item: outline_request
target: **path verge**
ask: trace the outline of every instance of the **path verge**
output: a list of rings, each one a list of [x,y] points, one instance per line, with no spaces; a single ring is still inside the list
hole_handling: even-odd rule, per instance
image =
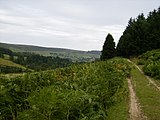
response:
[[[144,75],[144,73],[136,64],[129,60],[127,61],[131,63],[140,71],[141,75],[142,74],[146,77],[150,84],[154,85],[156,89],[158,89],[160,92],[160,87],[148,76]]]
[[[129,78],[127,79],[128,83],[130,98],[130,106],[129,110],[130,116],[130,120],[142,120],[140,107],[138,103],[136,94],[133,88],[132,81],[131,83],[131,78]]]

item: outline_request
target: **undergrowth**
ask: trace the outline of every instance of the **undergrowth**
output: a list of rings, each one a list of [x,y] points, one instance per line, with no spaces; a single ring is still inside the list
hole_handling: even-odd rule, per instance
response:
[[[13,78],[8,78],[0,77],[0,119],[3,120],[9,119],[28,120],[106,120],[108,116],[108,111],[111,107],[115,105],[124,99],[127,93],[126,87],[125,85],[126,77],[130,75],[130,68],[127,61],[124,59],[119,58],[116,58],[106,61],[90,63],[81,65],[74,65],[70,67],[66,68],[57,69],[53,71],[38,72],[34,73],[27,74]]]

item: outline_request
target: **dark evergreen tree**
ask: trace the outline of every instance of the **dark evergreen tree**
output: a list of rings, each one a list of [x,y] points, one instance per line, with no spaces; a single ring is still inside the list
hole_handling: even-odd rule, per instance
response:
[[[115,43],[113,38],[111,34],[108,34],[104,43],[103,48],[101,54],[101,60],[109,59],[115,57],[116,50],[115,49]]]
[[[149,15],[147,19],[147,21],[149,25],[148,33],[149,33],[147,37],[148,43],[148,44],[150,47],[150,49],[155,49],[160,48],[160,6],[159,9],[157,11],[155,10],[149,13]]]
[[[46,70],[53,69],[62,67],[66,67],[70,65],[72,62],[71,60],[63,58],[56,57],[46,56],[42,56],[38,54],[30,53],[14,53],[14,54],[16,57],[16,59],[12,58],[15,60],[13,60],[14,62],[22,65],[30,69],[37,70],[35,71]]]
[[[0,47],[0,53],[2,54],[13,55],[13,52],[10,50],[9,49]]]
[[[117,55],[119,56],[128,57],[133,56],[137,56],[149,50],[156,49],[160,48],[160,7],[157,11],[155,10],[152,12],[150,12],[148,17],[146,19],[143,14],[141,14],[135,19],[130,18],[128,25],[123,33],[123,34],[120,38],[119,42],[118,42],[116,50],[117,50]]]

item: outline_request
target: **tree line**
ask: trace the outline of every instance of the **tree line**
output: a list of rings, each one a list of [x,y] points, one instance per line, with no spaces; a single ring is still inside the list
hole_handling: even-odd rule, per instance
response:
[[[53,69],[63,67],[65,67],[71,64],[71,60],[57,57],[46,56],[42,56],[37,54],[35,54],[31,53],[33,54],[28,54],[24,55],[22,54],[17,57],[17,59],[12,60],[16,63],[26,66],[26,67],[37,71],[42,70]]]
[[[156,10],[151,11],[153,12],[149,12],[148,16],[145,18],[144,14],[142,13],[136,18],[130,18],[130,19],[126,28],[123,33],[123,34],[120,38],[116,48],[115,47],[115,43],[113,38],[111,34],[108,34],[106,38],[106,40],[103,47],[101,58],[101,60],[107,59],[116,56],[128,57],[141,55],[141,54],[146,52],[146,51],[160,48],[160,7]]]
[[[16,53],[11,51],[11,50],[4,48],[0,48],[0,58],[5,58],[5,55],[8,55],[9,56],[9,60],[14,62],[15,63],[25,66],[27,68],[32,69],[36,71],[52,69],[63,67],[69,66],[72,62],[71,60],[57,57],[46,56],[42,56],[38,54],[24,52],[22,53]]]

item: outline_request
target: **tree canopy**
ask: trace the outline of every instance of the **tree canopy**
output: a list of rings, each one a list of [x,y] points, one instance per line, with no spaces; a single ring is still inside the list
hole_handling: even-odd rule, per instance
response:
[[[145,18],[143,13],[139,15],[138,16],[136,19],[131,18],[128,23],[128,25],[123,33],[123,35],[121,36],[119,41],[117,45],[117,52],[118,56],[128,57],[132,56],[136,56],[141,54],[149,50],[156,49],[160,48],[160,8],[157,10],[155,10],[149,13],[149,15]]]
[[[25,66],[27,68],[32,69],[37,71],[44,70],[53,69],[62,67],[66,67],[70,65],[73,62],[69,59],[68,59],[57,57],[48,56],[44,56],[37,54],[27,52],[23,52],[19,53],[13,52],[10,50],[6,48],[1,48],[0,46],[0,58],[4,58],[4,55],[8,55],[9,56],[9,60],[14,62],[15,63]],[[5,72],[3,73],[17,72],[22,71],[23,73],[23,70],[15,68],[4,67],[0,66],[0,72],[3,71]]]
[[[113,38],[111,34],[108,34],[104,43],[103,48],[101,54],[102,52],[101,56],[101,60],[109,59],[114,57],[115,55],[115,50],[116,52],[115,47],[115,43]]]

